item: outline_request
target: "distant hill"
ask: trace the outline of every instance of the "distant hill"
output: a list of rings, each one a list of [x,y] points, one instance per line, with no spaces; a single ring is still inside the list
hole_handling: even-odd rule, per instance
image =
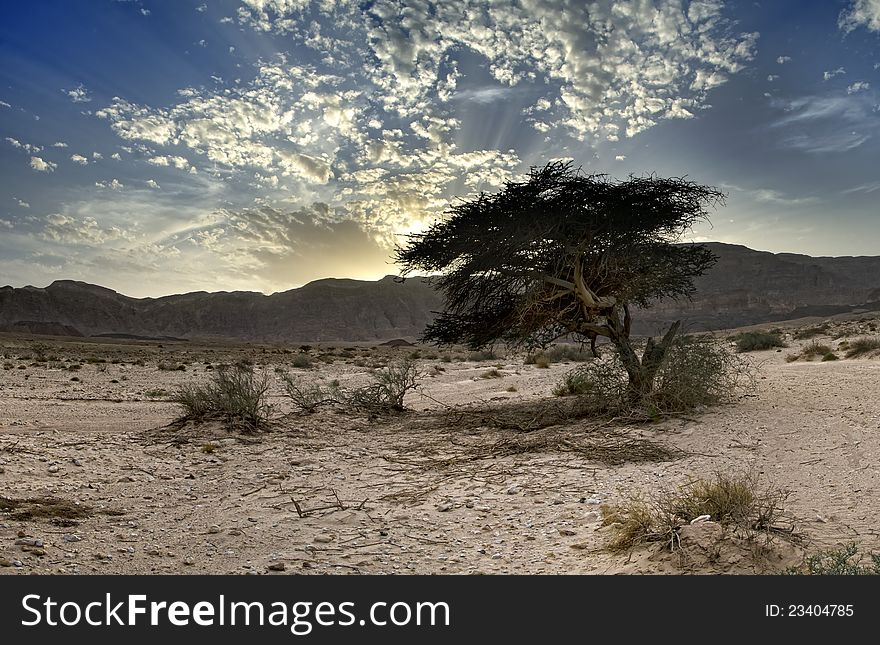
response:
[[[222,339],[294,342],[378,342],[396,339],[414,340],[442,306],[442,300],[424,279],[415,278],[399,283],[390,276],[376,282],[344,279],[321,279],[298,288],[268,296],[253,292],[196,292],[157,298],[133,299],[101,286],[61,279],[46,287],[0,288],[0,330],[48,334],[153,338]],[[823,316],[871,308],[880,310],[880,257],[816,257],[755,251],[744,246],[710,243],[705,245],[720,258],[716,266],[696,281],[698,291],[691,303],[666,301],[634,315],[634,332],[653,333],[671,321],[682,318],[690,330],[719,329],[808,316]]]

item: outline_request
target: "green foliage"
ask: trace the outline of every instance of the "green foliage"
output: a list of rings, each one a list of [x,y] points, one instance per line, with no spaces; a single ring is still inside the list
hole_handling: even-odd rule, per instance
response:
[[[787,569],[785,573],[791,575],[876,575],[880,574],[880,554],[874,553],[868,553],[869,563],[863,564],[865,555],[858,553],[858,547],[854,542],[840,549],[825,551],[809,556],[802,565]]]
[[[305,352],[301,352],[294,356],[291,362],[292,367],[302,369],[308,369],[312,367],[312,362],[309,354]]]
[[[507,183],[501,191],[458,202],[424,233],[411,235],[406,247],[397,249],[396,258],[404,276],[415,271],[428,272],[445,301],[445,309],[426,329],[423,339],[443,345],[463,342],[475,350],[499,340],[513,346],[543,346],[567,333],[583,341],[610,316],[616,318],[623,303],[647,306],[658,299],[690,295],[694,277],[702,274],[716,259],[703,245],[675,244],[697,222],[707,218],[707,208],[723,201],[722,192],[678,178],[633,177],[621,182],[601,174],[587,175],[567,162],[552,162],[541,168],[533,168],[524,181]]]
[[[590,362],[569,371],[553,392],[558,396],[577,396],[581,398],[585,411],[600,414],[654,417],[658,415],[671,415],[680,414],[701,406],[708,406],[731,401],[739,394],[750,389],[754,385],[753,372],[744,361],[732,353],[716,337],[706,336],[682,336],[675,339],[666,354],[654,378],[653,386],[647,400],[633,401],[629,387],[627,375],[617,352],[609,352],[601,359]]]
[[[786,347],[787,346],[778,332],[745,332],[737,336],[736,341],[737,351],[742,352],[759,351],[769,349]]]

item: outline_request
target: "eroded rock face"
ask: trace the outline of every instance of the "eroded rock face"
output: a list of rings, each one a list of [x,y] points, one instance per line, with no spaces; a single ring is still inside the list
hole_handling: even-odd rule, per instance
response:
[[[422,278],[398,283],[390,276],[375,282],[341,279],[318,280],[299,288],[269,296],[253,292],[198,292],[155,298],[135,299],[96,285],[59,279],[47,287],[0,288],[0,330],[12,331],[28,322],[33,333],[47,333],[45,329],[64,330],[66,326],[87,335],[106,334],[128,334],[151,337],[220,338],[254,341],[295,341],[306,342],[414,340],[443,305],[441,298]],[[714,268],[696,281],[697,291],[691,303],[666,301],[634,314],[634,333],[655,334],[674,320],[683,319],[686,331],[721,329],[808,316],[824,316],[851,311],[867,303],[868,308],[880,309],[880,257],[815,258],[801,255],[764,253],[740,246],[708,242],[707,247],[720,258]]]

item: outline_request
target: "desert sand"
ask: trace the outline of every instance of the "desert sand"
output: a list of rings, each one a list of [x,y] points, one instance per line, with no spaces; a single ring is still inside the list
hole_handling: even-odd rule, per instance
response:
[[[101,341],[0,335],[5,367],[0,374],[0,496],[20,502],[0,516],[0,574],[274,574],[381,573],[456,574],[771,573],[800,562],[805,553],[855,542],[865,551],[880,549],[880,360],[873,357],[828,361],[785,360],[802,346],[817,340],[837,347],[844,326],[852,336],[873,334],[867,320],[831,325],[825,334],[800,342],[786,329],[789,348],[744,354],[757,367],[758,389],[736,402],[677,419],[632,426],[579,421],[528,432],[499,425],[490,411],[528,404],[538,414],[559,402],[551,390],[574,364],[555,363],[546,369],[524,364],[522,355],[481,361],[441,361],[423,348],[418,364],[427,373],[420,391],[409,395],[410,412],[378,418],[329,408],[309,415],[293,414],[276,368],[313,379],[362,382],[375,356],[405,356],[413,348],[312,348],[312,355],[334,353],[310,369],[291,368],[292,348],[139,341]],[[721,471],[758,473],[763,483],[791,491],[784,508],[802,540],[762,549],[753,544],[696,539],[673,552],[655,543],[624,554],[605,550],[611,528],[603,527],[601,509],[637,492],[646,495]],[[248,359],[273,377],[274,429],[255,437],[231,433],[217,425],[166,427],[181,411],[167,396],[179,384],[209,377],[214,365]],[[67,503],[58,513],[42,516],[47,507],[23,502],[33,499]],[[586,445],[605,448],[594,454],[576,448]],[[483,378],[494,367],[501,377]]]

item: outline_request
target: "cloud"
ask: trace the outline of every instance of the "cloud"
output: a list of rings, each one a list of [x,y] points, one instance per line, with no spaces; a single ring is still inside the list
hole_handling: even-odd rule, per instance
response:
[[[880,181],[874,181],[852,187],[841,191],[844,194],[860,193],[869,194],[880,191]]]
[[[88,91],[81,83],[75,88],[70,90],[62,89],[63,92],[75,103],[84,103],[89,102],[93,99],[89,95]]]
[[[853,0],[849,6],[840,13],[838,21],[839,27],[843,30],[848,33],[858,28],[863,26],[871,31],[880,32],[880,0]]]
[[[20,207],[28,209],[30,208],[30,204],[18,198],[14,197],[13,198]]]
[[[158,166],[166,167],[171,166],[181,170],[187,170],[190,165],[188,160],[181,156],[173,155],[165,156],[159,155],[147,159],[147,163]]]
[[[615,158],[616,161],[622,161],[626,159],[626,155],[616,155]]]
[[[143,8],[141,8],[140,11],[143,16],[149,16],[151,15],[151,11],[147,9]]]
[[[813,153],[844,152],[859,147],[880,131],[880,124],[877,120],[873,102],[866,92],[843,95],[808,96],[790,100],[773,100],[770,105],[782,111],[782,115],[771,124],[770,130],[779,130],[785,133],[779,140],[783,146]]]
[[[50,162],[45,161],[41,158],[33,155],[30,159],[30,167],[35,170],[41,172],[54,172],[57,167],[57,164]]]
[[[78,154],[74,154],[70,157],[71,161],[72,161],[81,165],[87,165],[89,160],[85,157]]]
[[[93,152],[92,155],[93,160],[100,160],[104,157],[103,156],[101,153],[97,152]]]
[[[149,188],[158,189],[160,188],[159,184],[154,180],[152,179],[148,179],[145,183]]]
[[[198,6],[194,9],[198,12],[203,12],[207,11],[207,6],[206,4],[202,4]]]
[[[331,2],[324,7],[338,24],[345,26],[354,36],[355,42],[341,43],[339,49],[361,51],[365,45],[379,64],[360,70],[379,91],[383,109],[408,119],[418,114],[436,98],[450,94],[444,89],[455,80],[455,72],[447,73],[443,64],[456,65],[457,51],[471,51],[487,60],[489,74],[503,86],[532,85],[537,81],[548,81],[546,87],[561,101],[558,122],[580,139],[592,136],[615,139],[620,131],[631,137],[667,118],[689,118],[706,104],[707,92],[723,83],[753,58],[757,33],[735,33],[734,24],[723,15],[723,4],[714,0],[697,0],[686,5],[672,0],[629,4],[597,2],[534,0],[524,3],[481,3],[460,0],[434,4],[432,12],[418,3],[401,5],[388,0],[367,3]],[[301,14],[308,3],[296,0],[248,0],[239,15],[240,21],[262,31],[297,35],[302,31]]]
[[[823,81],[827,81],[836,76],[841,75],[846,73],[845,68],[841,67],[831,71],[825,71],[823,74]]]
[[[11,109],[12,105],[4,101],[0,100],[0,107],[9,108]]]
[[[452,100],[458,101],[471,102],[482,104],[487,104],[503,100],[509,97],[515,90],[509,87],[484,87],[486,88],[473,89],[458,91],[452,96]]]
[[[789,56],[781,56],[777,57],[776,62],[781,65],[791,61],[793,59]]]
[[[4,140],[14,147],[23,150],[28,153],[36,153],[41,151],[44,149],[42,147],[26,143],[23,143],[15,139],[7,136]]]
[[[767,81],[769,82],[773,82],[779,79],[780,78],[779,75],[772,75],[772,74],[767,76]]]
[[[817,203],[817,197],[790,197],[779,191],[771,189],[761,189],[753,191],[752,195],[756,201],[790,207],[800,206]]]
[[[855,93],[867,91],[870,87],[869,83],[864,81],[857,81],[847,87],[847,94],[855,94]]]
[[[95,183],[96,187],[104,189],[119,190],[125,187],[119,180],[114,178],[109,182],[99,181]]]
[[[59,148],[67,148],[68,144],[64,142],[59,141],[52,144],[52,147]]]

